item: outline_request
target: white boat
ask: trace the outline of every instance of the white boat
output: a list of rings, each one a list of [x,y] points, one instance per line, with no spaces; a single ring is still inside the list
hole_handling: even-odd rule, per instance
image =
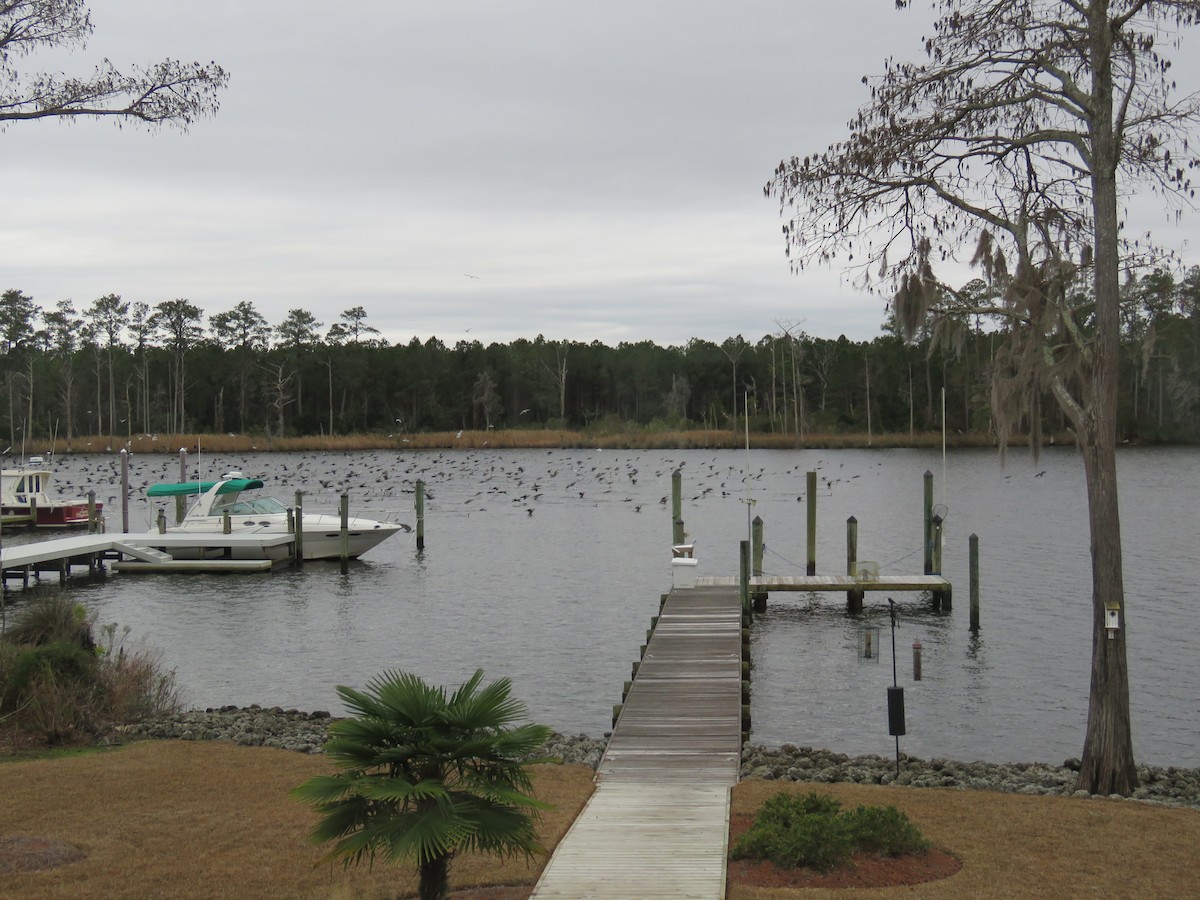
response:
[[[19,467],[0,469],[0,513],[5,524],[24,524],[39,528],[66,528],[87,526],[89,522],[88,500],[80,498],[65,500],[56,496],[53,489],[53,473],[40,456],[32,456]],[[101,522],[102,504],[95,503],[96,522]]]
[[[182,497],[194,499],[179,525],[166,526],[165,533],[172,534],[264,536],[285,534],[294,528],[294,519],[288,506],[277,499],[266,495],[243,495],[265,487],[261,480],[244,477],[235,471],[216,481],[197,481],[153,485],[146,491],[149,497]],[[303,559],[340,559],[342,536],[340,514],[304,512],[301,518]],[[360,517],[349,517],[347,525],[347,547],[349,558],[356,558],[406,526]],[[285,543],[264,548],[243,542],[231,544],[228,551],[233,559],[286,559],[290,550]],[[179,547],[173,543],[169,553],[176,559],[206,558],[214,553],[211,547]]]

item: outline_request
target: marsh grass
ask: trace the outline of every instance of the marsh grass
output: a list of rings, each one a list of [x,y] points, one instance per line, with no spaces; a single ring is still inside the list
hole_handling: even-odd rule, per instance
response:
[[[639,428],[629,427],[621,430],[601,429],[590,430],[514,429],[404,434],[362,434],[272,437],[264,435],[173,434],[139,435],[129,438],[107,435],[80,436],[57,448],[59,452],[74,453],[115,452],[125,447],[135,454],[177,454],[182,447],[190,453],[307,452],[335,452],[393,450],[500,449],[742,449],[745,445],[745,435],[728,430]],[[868,435],[859,433],[819,432],[799,436],[751,432],[749,438],[752,449],[842,449],[941,448],[941,432],[923,432]],[[995,447],[995,438],[986,433],[949,434],[948,447]],[[1068,445],[1073,442],[1069,432],[1054,435],[1054,443]]]

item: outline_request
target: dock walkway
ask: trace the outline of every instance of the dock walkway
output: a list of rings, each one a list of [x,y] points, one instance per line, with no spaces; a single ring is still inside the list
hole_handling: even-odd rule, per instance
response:
[[[599,787],[558,846],[532,894],[530,900],[559,900],[563,898],[701,898],[720,900],[725,893],[730,788],[738,779],[741,743],[741,610],[736,587],[708,586],[669,593],[627,695],[596,776]]]
[[[800,591],[804,592],[841,591],[951,591],[951,583],[941,575],[878,575],[870,579],[862,579],[847,575],[814,575],[810,576],[752,576],[748,582],[751,592]],[[696,586],[737,588],[738,580],[737,576],[699,576],[696,580]]]

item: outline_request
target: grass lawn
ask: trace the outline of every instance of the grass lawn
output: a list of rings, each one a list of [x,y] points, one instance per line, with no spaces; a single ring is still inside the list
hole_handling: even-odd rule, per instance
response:
[[[193,897],[380,898],[416,891],[409,867],[377,862],[373,869],[319,863],[323,851],[305,840],[316,815],[287,795],[290,789],[312,775],[331,770],[326,758],[264,748],[243,748],[224,742],[150,741],[111,751],[0,764],[1,836],[24,835],[52,838],[80,847],[85,859],[45,871],[0,873],[0,897],[189,898]],[[1195,897],[1195,853],[1200,844],[1200,811],[1160,808],[1133,803],[934,789],[795,784],[788,790],[828,792],[845,804],[893,804],[906,813],[933,843],[960,858],[962,871],[942,881],[890,889],[854,892],[854,896],[896,895],[924,897]],[[550,848],[559,840],[592,791],[591,769],[571,766],[535,767],[536,794],[556,806],[542,818],[542,840]],[[452,887],[534,883],[544,862],[465,856],[453,862]],[[845,891],[770,889],[733,883],[728,896],[737,900],[850,895]],[[734,811],[751,812],[783,784],[750,780],[734,788]]]

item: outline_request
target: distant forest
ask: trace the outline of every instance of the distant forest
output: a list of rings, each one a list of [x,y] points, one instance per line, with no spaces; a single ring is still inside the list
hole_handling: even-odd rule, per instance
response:
[[[290,435],[400,433],[486,429],[556,428],[615,432],[620,430],[741,429],[767,433],[913,433],[940,429],[944,388],[946,426],[951,432],[988,433],[991,365],[1004,335],[995,321],[965,317],[951,339],[932,342],[929,332],[906,344],[889,323],[871,342],[815,337],[788,323],[752,342],[739,335],[717,343],[695,338],[685,345],[662,347],[648,341],[616,345],[536,338],[503,344],[461,340],[450,346],[435,338],[392,345],[381,339],[362,306],[347,310],[328,326],[300,308],[273,326],[247,300],[226,311],[207,313],[183,298],[150,305],[107,294],[80,311],[68,300],[46,309],[18,289],[0,295],[0,339],[5,393],[0,423],[14,447],[24,438],[69,440],[82,435],[128,436],[185,432]],[[1125,440],[1200,441],[1200,267],[1179,280],[1160,270],[1125,285],[1119,431]],[[1060,431],[1067,425],[1048,396],[1042,404],[1045,431]]]

